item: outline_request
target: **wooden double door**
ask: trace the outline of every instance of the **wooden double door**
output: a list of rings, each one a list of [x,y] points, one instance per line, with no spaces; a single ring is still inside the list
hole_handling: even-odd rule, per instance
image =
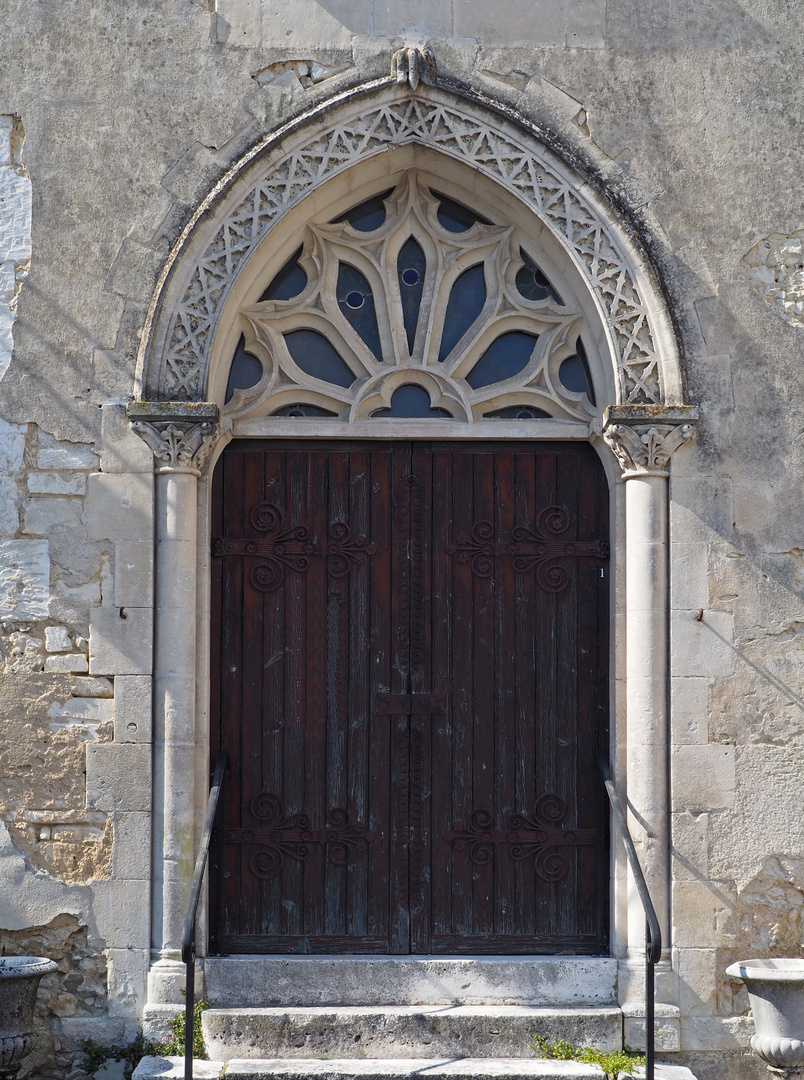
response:
[[[214,952],[515,954],[561,952],[594,953],[606,949],[608,876],[606,815],[594,758],[607,748],[608,491],[599,461],[589,445],[572,443],[264,442],[230,443],[217,467],[213,489],[212,754],[226,749],[232,762],[211,868],[211,944]]]

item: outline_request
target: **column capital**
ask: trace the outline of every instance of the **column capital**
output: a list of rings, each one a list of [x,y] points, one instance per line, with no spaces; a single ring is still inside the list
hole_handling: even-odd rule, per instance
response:
[[[132,428],[152,449],[154,456],[154,469],[157,474],[186,474],[200,476],[220,435],[219,408],[214,403],[198,402],[160,402],[134,401],[127,405],[126,412]]]
[[[636,477],[652,476],[667,477],[669,473],[669,461],[674,452],[693,437],[698,417],[697,409],[687,406],[614,406],[607,409],[605,414],[603,436],[617,457],[626,480]]]

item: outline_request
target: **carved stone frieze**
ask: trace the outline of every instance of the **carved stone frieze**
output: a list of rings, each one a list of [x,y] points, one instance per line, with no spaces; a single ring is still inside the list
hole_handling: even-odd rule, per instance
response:
[[[187,473],[200,476],[214,447],[220,432],[217,406],[206,403],[191,403],[133,402],[126,409],[132,428],[152,449],[154,456],[154,468],[156,473]]]

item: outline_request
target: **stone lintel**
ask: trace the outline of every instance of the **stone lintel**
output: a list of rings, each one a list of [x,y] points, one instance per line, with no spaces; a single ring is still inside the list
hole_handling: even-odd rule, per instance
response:
[[[697,406],[637,404],[638,405],[615,405],[607,407],[604,413],[604,430],[616,424],[633,425],[644,425],[659,424],[663,425],[698,424],[699,412]]]
[[[141,421],[159,424],[171,421],[197,423],[205,421],[216,423],[219,417],[219,409],[215,403],[205,402],[163,401],[130,401],[126,407],[126,413],[130,422]]]

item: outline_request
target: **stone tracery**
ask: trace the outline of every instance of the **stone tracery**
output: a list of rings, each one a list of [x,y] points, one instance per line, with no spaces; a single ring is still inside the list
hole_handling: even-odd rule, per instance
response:
[[[617,232],[578,183],[532,141],[518,140],[512,130],[492,127],[452,99],[445,103],[437,92],[420,88],[416,97],[375,105],[350,118],[338,120],[293,149],[252,185],[219,222],[216,232],[196,262],[172,314],[155,389],[157,396],[180,400],[199,398],[205,391],[213,333],[230,288],[249,256],[279,218],[322,182],[380,151],[407,144],[427,145],[493,178],[526,202],[564,241],[605,311],[610,337],[616,346],[620,403],[662,403],[667,396],[655,342],[656,327],[639,291],[633,257],[626,254]]]
[[[577,354],[582,315],[570,306],[558,302],[556,292],[523,250],[513,225],[489,225],[467,213],[465,222],[447,217],[443,202],[411,171],[384,201],[383,221],[374,228],[357,228],[347,220],[307,227],[303,250],[296,264],[288,264],[274,280],[288,281],[288,273],[296,274],[296,294],[274,300],[275,289],[266,289],[267,298],[241,309],[246,351],[261,360],[263,375],[252,388],[236,390],[227,410],[238,416],[283,412],[305,406],[343,419],[360,420],[387,415],[422,415],[411,401],[400,414],[398,391],[412,386],[419,387],[426,413],[470,422],[517,406],[533,415],[587,421],[594,415],[592,391]],[[564,368],[567,361],[580,367],[581,388],[568,388]],[[461,217],[466,209],[458,206],[452,212]]]

